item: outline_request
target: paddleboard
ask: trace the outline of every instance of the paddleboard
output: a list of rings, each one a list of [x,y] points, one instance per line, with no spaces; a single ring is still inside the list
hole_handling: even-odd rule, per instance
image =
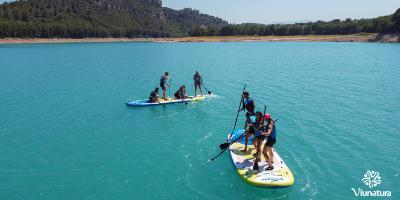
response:
[[[229,148],[231,157],[234,165],[240,177],[247,182],[252,185],[260,187],[284,187],[289,186],[294,184],[294,178],[292,173],[288,167],[279,155],[275,149],[273,149],[274,157],[273,163],[274,169],[272,170],[265,170],[268,166],[263,155],[262,160],[258,162],[259,168],[259,173],[253,173],[253,167],[255,159],[253,155],[256,151],[252,144],[253,136],[249,139],[248,146],[248,151],[245,153],[240,150],[244,150],[245,137],[232,144]],[[230,133],[228,136],[228,142],[232,142],[242,134],[245,130],[237,130],[231,135]],[[261,147],[262,148],[264,147],[265,141]]]
[[[128,106],[138,107],[149,106],[154,106],[168,104],[175,104],[180,103],[191,102],[203,100],[207,97],[205,95],[201,96],[199,95],[195,97],[191,96],[188,97],[190,98],[182,99],[178,99],[168,98],[167,100],[161,99],[159,99],[160,103],[157,102],[153,103],[148,103],[148,100],[137,100],[131,101],[124,103]]]

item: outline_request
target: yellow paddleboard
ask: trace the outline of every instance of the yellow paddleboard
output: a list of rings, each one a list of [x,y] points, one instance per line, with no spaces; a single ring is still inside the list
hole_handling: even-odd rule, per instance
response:
[[[274,170],[264,170],[269,166],[265,160],[264,156],[261,156],[262,160],[258,162],[259,168],[259,173],[253,173],[253,167],[255,159],[253,155],[256,151],[252,143],[252,138],[249,139],[248,151],[244,153],[245,152],[240,151],[244,149],[244,137],[243,137],[229,147],[231,157],[234,165],[240,177],[250,184],[255,186],[264,187],[284,187],[289,186],[294,184],[294,178],[292,173],[288,167],[284,162],[275,149],[273,149],[274,157],[273,162]],[[232,137],[228,136],[228,141],[233,141],[242,134],[245,130],[238,130],[233,133]],[[264,142],[261,148],[263,148],[265,143]]]

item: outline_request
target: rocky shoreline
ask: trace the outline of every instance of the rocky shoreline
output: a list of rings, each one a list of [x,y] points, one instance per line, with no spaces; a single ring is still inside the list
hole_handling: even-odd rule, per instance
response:
[[[0,39],[0,44],[19,44],[42,43],[96,43],[119,42],[272,42],[276,41],[321,42],[372,42],[395,43],[400,43],[400,34],[355,34],[353,35],[317,35],[295,36],[217,36],[195,37],[167,38],[84,38],[80,39],[64,38],[4,38]]]

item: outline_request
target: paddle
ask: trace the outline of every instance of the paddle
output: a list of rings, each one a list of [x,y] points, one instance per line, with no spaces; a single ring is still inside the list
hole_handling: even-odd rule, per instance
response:
[[[201,82],[202,86],[206,89],[209,95],[213,94],[212,93],[212,92],[205,87],[203,83],[204,82]]]
[[[156,100],[156,101],[165,108],[166,106],[166,105],[161,103],[157,97]]]
[[[225,152],[231,144],[237,141],[245,132],[242,135],[237,138],[231,143],[226,143],[220,144],[220,148],[222,151],[217,155],[210,159],[208,160],[211,162],[217,158]],[[246,85],[245,83],[243,90],[241,94],[241,98],[239,106],[236,117],[233,129],[230,135],[230,137],[232,136],[234,131],[236,127],[238,117],[240,110],[241,112],[241,107],[243,99],[243,92],[245,91]]]

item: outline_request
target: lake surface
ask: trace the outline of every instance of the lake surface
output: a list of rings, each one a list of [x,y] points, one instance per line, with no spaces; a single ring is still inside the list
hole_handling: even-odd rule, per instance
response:
[[[361,180],[368,169],[378,171],[383,181],[376,189],[392,191],[392,199],[400,198],[399,122],[400,112],[400,45],[371,43],[238,42],[234,43],[124,43],[0,45],[0,199],[237,199],[355,199],[351,188],[369,189]],[[279,129],[276,149],[294,174],[296,183],[291,187],[274,189],[252,187],[237,175],[227,152],[210,164],[207,160],[219,152],[218,145],[224,142],[227,134],[232,130],[242,88],[245,83],[259,110],[268,104],[268,112],[280,120],[276,123]],[[172,92],[185,83],[190,94],[194,92],[192,78],[195,69],[202,73],[205,85],[216,95],[203,102],[144,108],[128,108],[123,104],[130,100],[147,98],[151,90],[159,84],[159,78],[164,71],[169,71],[172,77]],[[241,112],[237,128],[243,127],[245,114]]]

